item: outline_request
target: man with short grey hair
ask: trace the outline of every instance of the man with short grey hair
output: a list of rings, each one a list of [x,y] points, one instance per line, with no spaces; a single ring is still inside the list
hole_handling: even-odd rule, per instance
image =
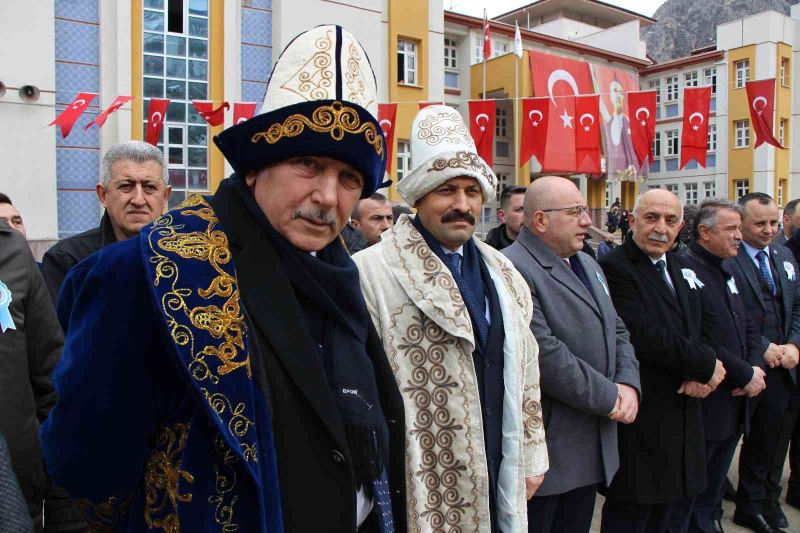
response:
[[[42,272],[53,300],[57,302],[60,287],[69,270],[75,265],[93,253],[110,244],[138,235],[140,229],[162,214],[167,204],[171,189],[167,182],[167,165],[161,149],[144,142],[132,140],[115,144],[106,153],[102,162],[102,174],[96,188],[96,192],[105,212],[98,227],[62,240],[55,245],[45,254],[42,264]]]

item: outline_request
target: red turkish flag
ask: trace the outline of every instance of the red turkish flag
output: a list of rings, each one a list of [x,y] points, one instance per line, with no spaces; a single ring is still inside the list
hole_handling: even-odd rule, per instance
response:
[[[476,145],[478,155],[491,167],[493,163],[493,145],[495,118],[495,100],[478,100],[476,101],[469,101],[470,119],[470,133]]]
[[[436,105],[441,105],[444,103],[442,102],[420,102],[419,105],[419,110],[421,110],[429,106]]]
[[[577,171],[584,173],[598,175],[602,173],[601,166],[601,139],[600,122],[599,95],[590,95],[575,97],[575,115],[576,119],[575,132],[575,143]]]
[[[106,121],[109,115],[121,107],[133,98],[130,96],[118,96],[111,104],[92,121],[85,126],[84,130],[88,130],[95,123],[98,127],[102,127]]]
[[[694,159],[705,169],[708,141],[708,122],[710,109],[711,87],[686,87],[684,91],[683,125],[681,139],[681,157],[680,168],[682,169],[690,160]]]
[[[746,89],[748,100],[751,119],[756,137],[754,147],[756,148],[765,142],[779,148],[783,148],[773,134],[773,118],[775,87],[775,78],[771,79],[746,82]]]
[[[256,103],[240,102],[235,102],[233,109],[233,124],[237,125],[243,122],[252,118],[255,112],[257,104]]]
[[[487,16],[486,9],[484,12],[484,35],[483,52],[484,62],[491,58],[491,52],[492,48],[491,43],[491,38],[489,22]]]
[[[522,100],[522,127],[520,145],[520,158],[519,167],[523,166],[531,157],[535,156],[541,165],[545,154],[550,102],[548,98],[544,97],[538,98],[528,98]]]
[[[392,161],[393,140],[394,136],[397,104],[378,104],[378,118],[379,124],[384,133],[387,150],[386,172],[389,173],[391,171]]]
[[[577,172],[575,145],[575,131],[576,125],[574,95],[595,93],[588,63],[534,51],[530,51],[529,56],[534,92],[536,96],[549,97],[550,101],[546,151],[541,163],[543,172],[565,173]]]
[[[629,122],[631,133],[631,141],[640,167],[644,166],[647,159],[647,166],[653,163],[653,141],[655,136],[656,92],[652,91],[628,92],[628,106],[630,114]]]
[[[224,123],[224,114],[230,107],[229,102],[224,102],[214,110],[212,101],[201,101],[193,100],[192,103],[195,108],[203,119],[211,126],[218,126]]]
[[[147,128],[145,141],[153,146],[157,145],[163,126],[165,117],[170,101],[169,99],[160,99],[152,98],[149,103]]]
[[[97,93],[79,93],[69,106],[64,109],[48,126],[57,125],[60,127],[62,138],[66,138],[70,133],[73,126],[77,119],[83,114],[90,104],[93,99],[97,96]]]

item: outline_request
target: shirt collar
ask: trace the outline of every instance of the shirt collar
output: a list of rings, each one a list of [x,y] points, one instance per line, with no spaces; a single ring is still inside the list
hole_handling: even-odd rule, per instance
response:
[[[463,259],[463,245],[459,246],[455,251],[449,249],[445,247],[440,245],[442,248],[443,252],[447,255],[453,254],[457,254],[461,256]]]
[[[751,245],[742,239],[741,244],[744,245],[745,249],[752,260],[757,261],[757,256],[758,252],[762,251],[766,252],[766,253],[769,258],[769,245],[762,249],[756,248]]]
[[[651,261],[654,266],[658,261],[663,260],[666,266],[667,261],[667,257],[666,253],[659,256],[661,257],[654,258],[648,255],[648,257]]]

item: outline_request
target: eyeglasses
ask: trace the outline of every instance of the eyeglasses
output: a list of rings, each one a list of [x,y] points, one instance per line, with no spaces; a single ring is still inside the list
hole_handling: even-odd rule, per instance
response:
[[[580,219],[584,214],[589,215],[589,208],[585,205],[577,205],[573,206],[560,208],[543,209],[542,212],[551,212],[564,211],[566,214],[574,217]]]

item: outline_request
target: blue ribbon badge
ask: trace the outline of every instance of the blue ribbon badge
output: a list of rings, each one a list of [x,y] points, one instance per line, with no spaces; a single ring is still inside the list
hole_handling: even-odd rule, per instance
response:
[[[17,330],[15,326],[10,313],[9,308],[12,298],[11,292],[8,288],[6,284],[0,281],[0,329],[3,334],[9,329]]]

